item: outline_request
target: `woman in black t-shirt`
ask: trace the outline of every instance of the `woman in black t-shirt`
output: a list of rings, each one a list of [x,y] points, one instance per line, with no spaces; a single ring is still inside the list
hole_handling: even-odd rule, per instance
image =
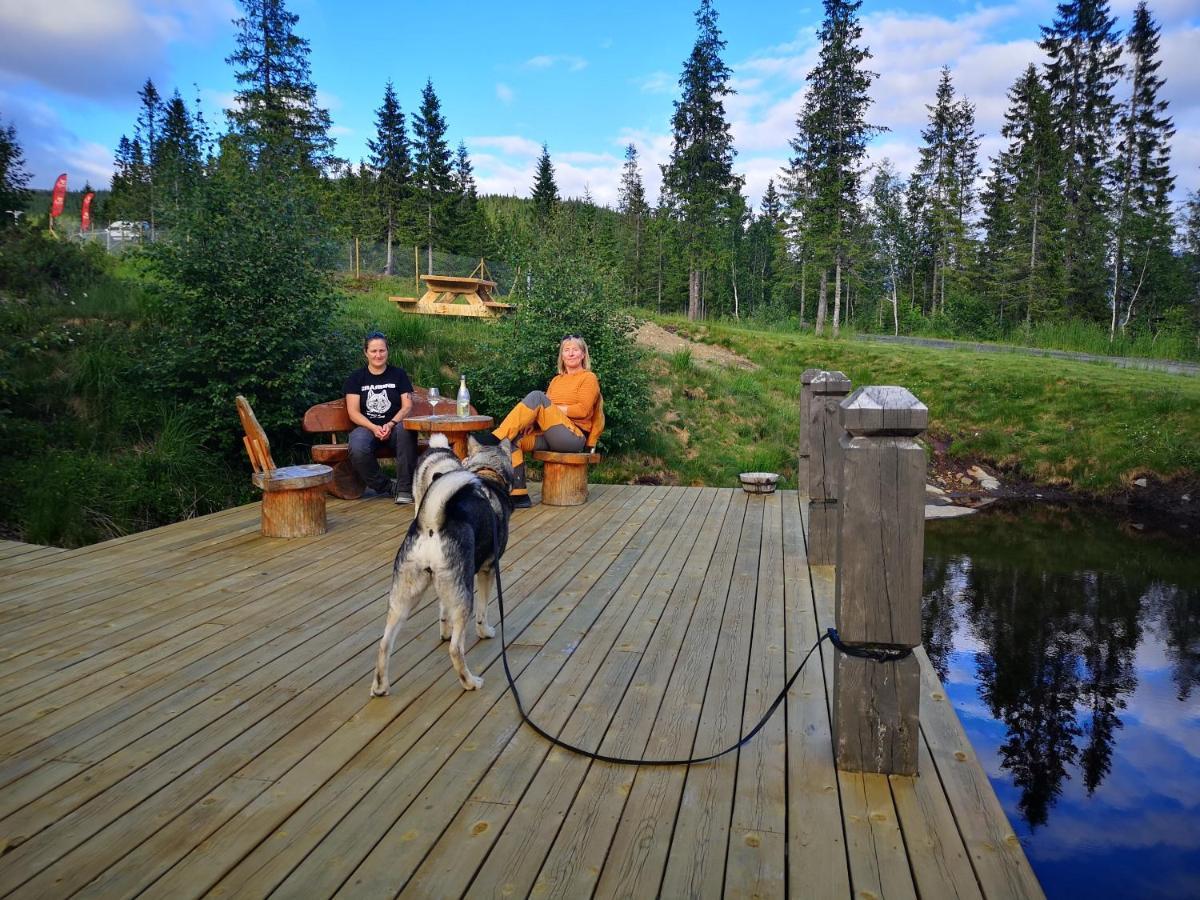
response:
[[[403,428],[402,420],[411,414],[413,385],[404,369],[390,364],[387,338],[382,332],[372,331],[364,339],[364,353],[367,365],[350,374],[344,385],[347,413],[355,427],[349,434],[349,449],[351,464],[364,483],[378,493],[393,493],[397,504],[412,503],[412,482],[417,460],[417,433]],[[381,446],[391,446],[395,452],[397,476],[394,483],[383,474],[376,458],[376,450]]]

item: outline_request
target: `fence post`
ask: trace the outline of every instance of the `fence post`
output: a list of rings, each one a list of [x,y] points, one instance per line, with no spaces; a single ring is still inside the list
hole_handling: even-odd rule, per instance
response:
[[[797,483],[800,490],[806,492],[808,488],[808,468],[811,444],[809,437],[811,400],[812,395],[811,382],[823,370],[815,368],[811,368],[804,371],[801,376],[800,405],[800,424],[798,450]]]
[[[851,390],[851,381],[840,371],[820,371],[811,379],[809,417],[806,427],[809,435],[808,484],[809,506],[809,536],[808,551],[809,563],[817,565],[832,565],[836,562],[838,485],[841,462],[840,436],[842,431],[839,403]]]
[[[836,627],[843,643],[852,647],[881,647],[898,650],[920,646],[926,452],[916,439],[928,426],[928,409],[904,387],[870,386],[860,388],[840,403],[843,437],[835,599]],[[846,770],[915,775],[918,767],[920,677],[918,659],[910,654],[899,660],[880,662],[837,652],[834,670],[833,726],[837,767]]]

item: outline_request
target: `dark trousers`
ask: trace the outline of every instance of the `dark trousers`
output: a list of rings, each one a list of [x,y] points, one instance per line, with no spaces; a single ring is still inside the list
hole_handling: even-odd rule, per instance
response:
[[[348,439],[350,460],[355,471],[367,486],[378,492],[385,492],[388,487],[388,479],[382,472],[375,454],[377,449],[383,446],[391,446],[396,455],[396,490],[410,491],[417,462],[417,433],[403,428],[402,424],[396,423],[387,441],[378,440],[370,429],[360,426],[351,431]]]

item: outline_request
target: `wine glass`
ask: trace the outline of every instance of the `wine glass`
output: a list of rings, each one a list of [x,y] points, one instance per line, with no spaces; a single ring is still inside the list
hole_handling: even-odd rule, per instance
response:
[[[440,390],[436,387],[430,387],[427,394],[431,409],[431,416],[437,417],[437,406],[441,399]]]

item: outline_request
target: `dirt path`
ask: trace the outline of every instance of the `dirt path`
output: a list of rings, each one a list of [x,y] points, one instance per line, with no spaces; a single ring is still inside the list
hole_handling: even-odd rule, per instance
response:
[[[690,352],[693,360],[701,364],[734,367],[749,370],[757,370],[759,366],[747,359],[722,347],[703,343],[694,342],[655,324],[647,322],[641,325],[636,333],[637,343],[663,354],[672,354],[686,349]]]

